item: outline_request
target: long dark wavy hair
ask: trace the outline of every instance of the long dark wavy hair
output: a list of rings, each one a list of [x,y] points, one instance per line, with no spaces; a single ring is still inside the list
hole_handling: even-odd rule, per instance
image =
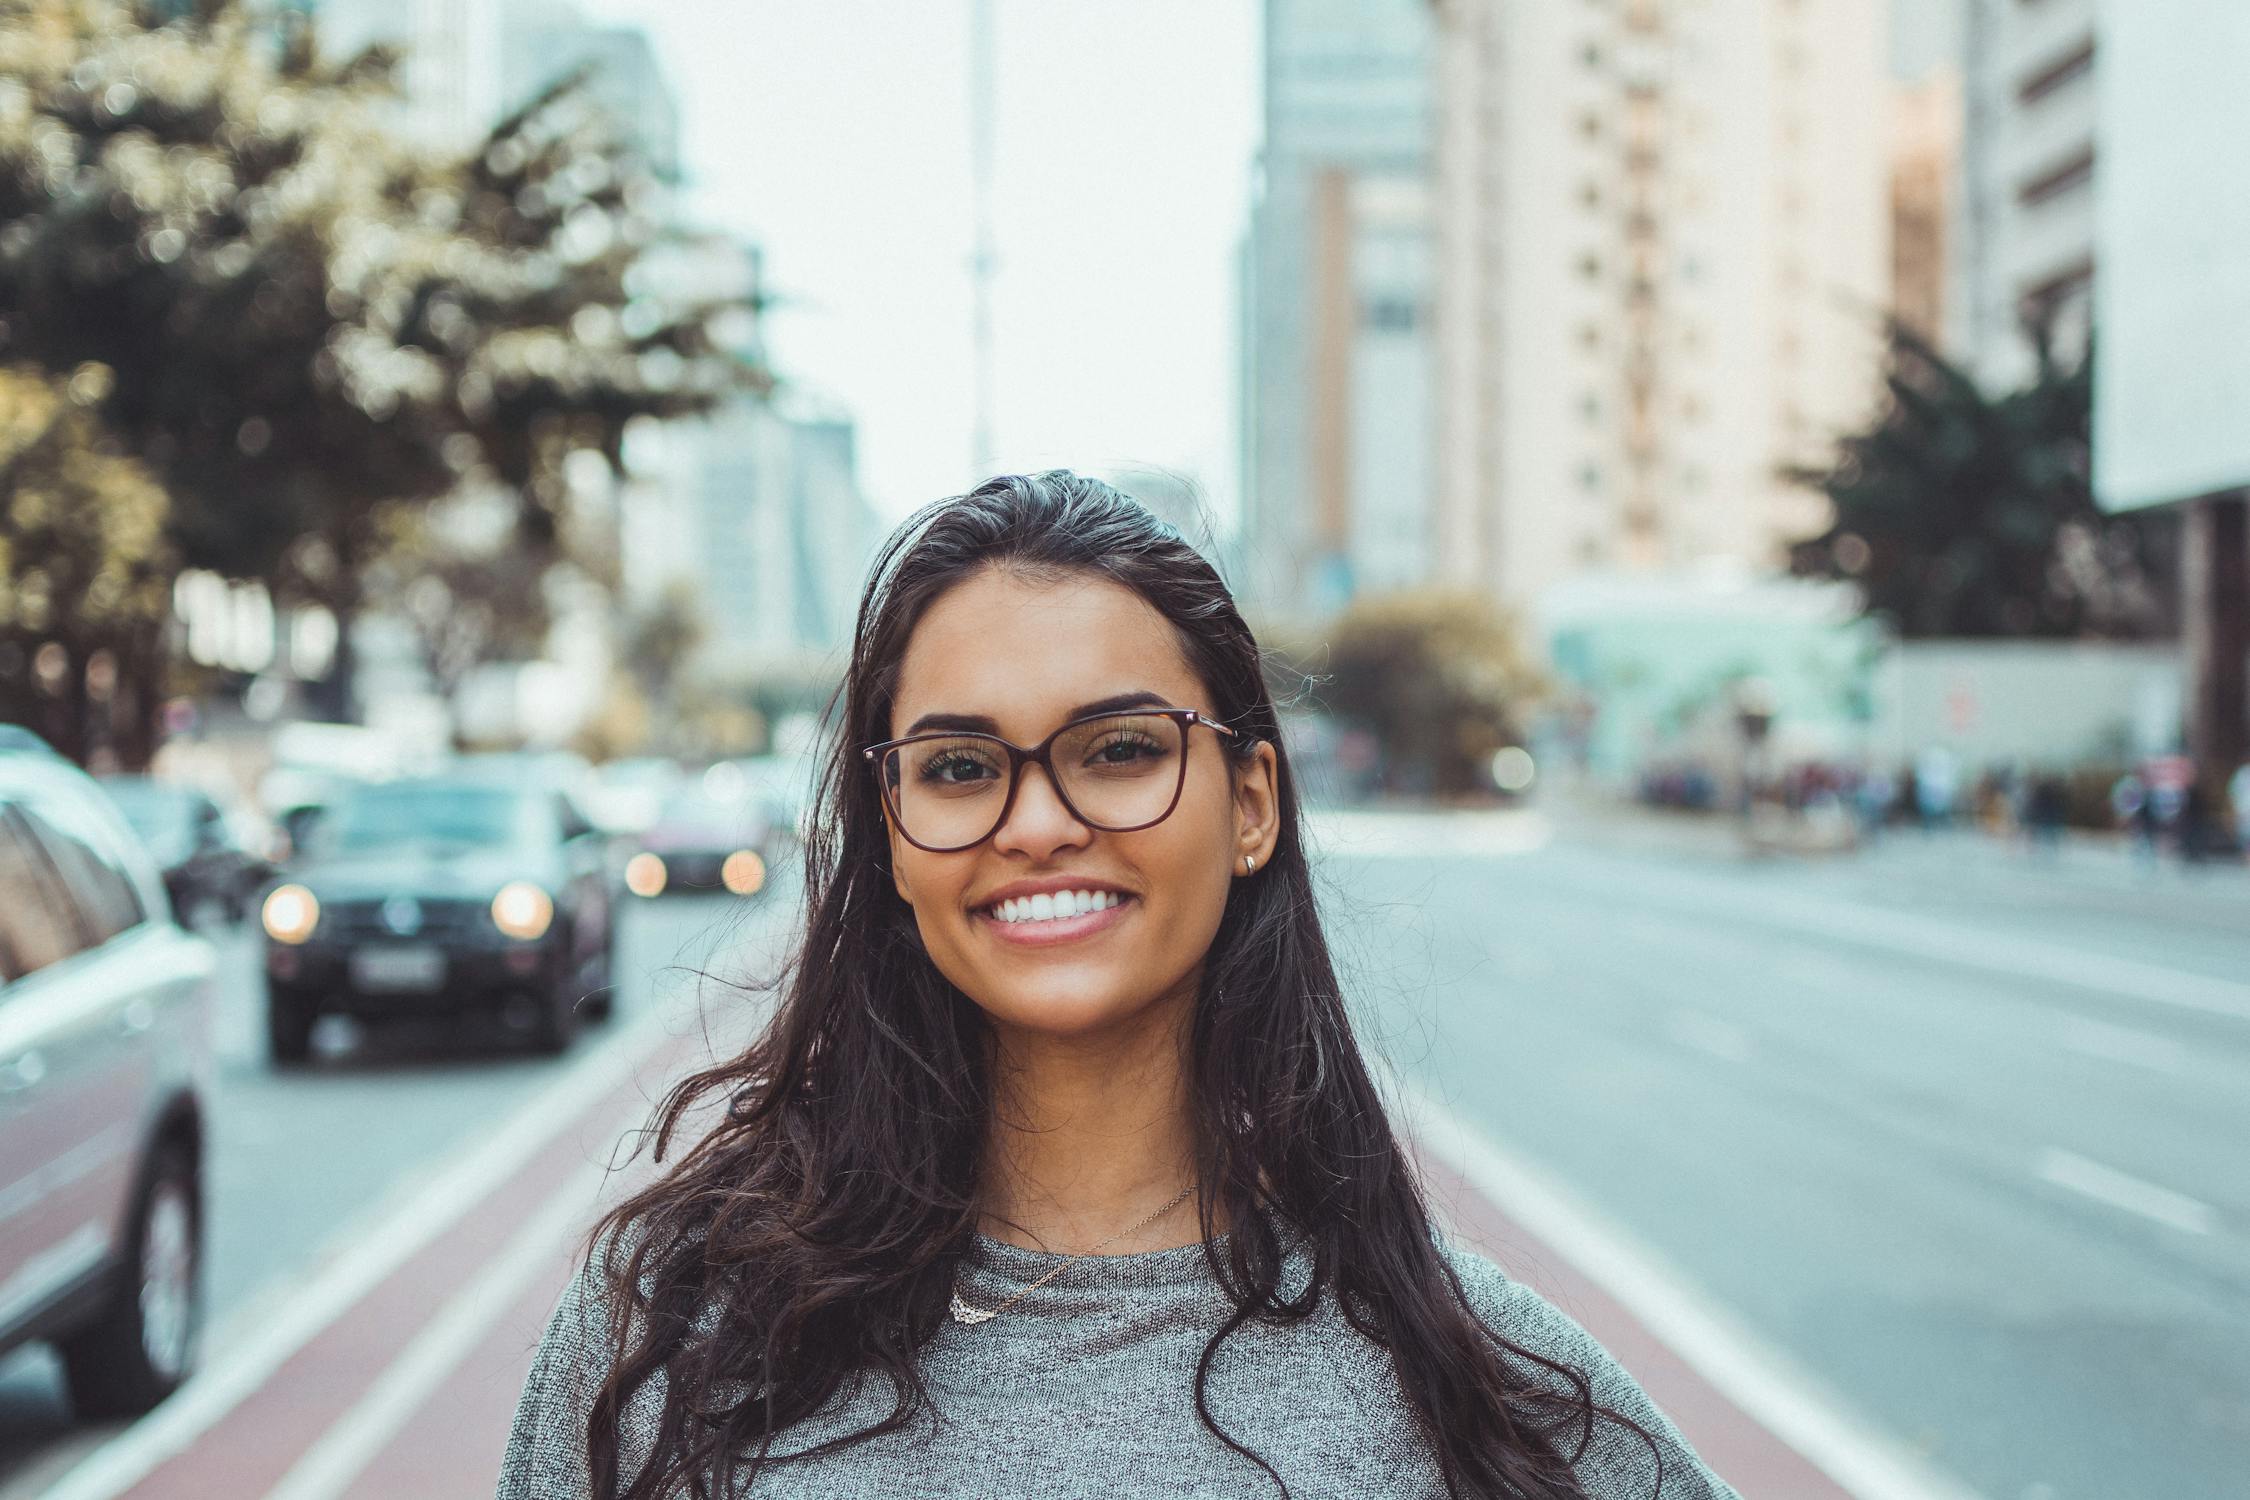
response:
[[[909,636],[931,603],[975,573],[997,565],[1036,582],[1090,577],[1130,588],[1166,618],[1245,763],[1262,739],[1277,752],[1279,840],[1259,879],[1235,881],[1203,969],[1191,1028],[1193,1124],[1205,1259],[1234,1310],[1204,1348],[1193,1386],[1200,1421],[1290,1492],[1271,1464],[1219,1427],[1204,1399],[1218,1345],[1247,1320],[1300,1321],[1330,1294],[1352,1326],[1387,1350],[1452,1496],[1581,1496],[1572,1468],[1600,1417],[1646,1430],[1596,1402],[1585,1374],[1513,1344],[1479,1320],[1433,1239],[1426,1204],[1354,1038],[1317,911],[1294,782],[1258,646],[1218,573],[1176,529],[1107,484],[1066,471],[996,478],[916,512],[883,545],[860,605],[839,730],[827,747],[803,858],[805,925],[772,980],[778,1007],[747,1051],[676,1085],[651,1127],[659,1162],[690,1114],[714,1121],[656,1183],[619,1204],[594,1230],[615,1312],[613,1361],[589,1418],[588,1452],[597,1500],[730,1496],[767,1466],[835,1450],[908,1425],[929,1405],[915,1356],[946,1320],[955,1264],[972,1250],[994,1082],[984,1014],[935,967],[890,879],[880,793],[857,748],[885,739]],[[793,1450],[785,1433],[862,1372],[888,1377],[895,1409],[865,1430]],[[619,1421],[635,1391],[662,1374],[662,1412],[651,1458],[627,1476]],[[1310,1283],[1283,1297],[1284,1225],[1312,1258]],[[1562,1376],[1560,1392],[1534,1378],[1529,1365]]]

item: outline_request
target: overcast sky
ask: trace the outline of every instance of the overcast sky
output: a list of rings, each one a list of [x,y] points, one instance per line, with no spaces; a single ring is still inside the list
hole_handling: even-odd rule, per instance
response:
[[[997,207],[1001,263],[996,290],[998,460],[1001,467],[1164,465],[1196,476],[1223,522],[1236,514],[1235,270],[1259,125],[1259,0],[999,0]],[[771,288],[787,299],[769,318],[770,344],[782,373],[838,398],[859,419],[863,484],[888,517],[971,483],[970,197],[965,0],[583,0],[594,16],[635,21],[650,33],[679,93],[693,210],[707,222],[746,233],[764,245]],[[1893,0],[1893,71],[1915,77],[1954,48],[1959,0]]]
[[[1257,0],[998,0],[997,349],[996,435],[1000,468],[1154,464],[1194,473],[1222,516],[1235,508],[1234,257],[1244,227],[1258,112]],[[790,299],[769,318],[770,347],[782,372],[840,399],[860,420],[862,480],[880,512],[893,517],[971,482],[970,200],[966,0],[586,0],[591,15],[636,21],[649,32],[679,92],[693,211],[705,222],[748,233],[764,246],[771,289]]]

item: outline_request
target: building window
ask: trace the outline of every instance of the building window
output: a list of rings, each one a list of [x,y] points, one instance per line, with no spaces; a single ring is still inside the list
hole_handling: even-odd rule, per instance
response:
[[[2092,73],[2095,57],[2095,41],[2089,36],[2044,67],[2026,77],[2019,85],[2018,96],[2021,103],[2029,105]]]
[[[1598,464],[1587,462],[1579,469],[1579,481],[1582,489],[1589,492],[1598,492],[1602,484],[1602,471]]]
[[[1599,256],[1590,252],[1580,255],[1577,264],[1577,271],[1581,278],[1590,280],[1597,279],[1601,272],[1601,262]]]
[[[1597,112],[1589,110],[1582,113],[1579,119],[1579,129],[1582,136],[1589,140],[1598,139],[1602,132],[1601,118]]]
[[[2092,178],[2095,162],[2095,154],[2092,145],[2086,145],[2049,169],[2023,183],[2018,190],[2019,202],[2027,208],[2047,202],[2088,184]]]
[[[1389,332],[1411,332],[1418,323],[1418,309],[1412,300],[1396,297],[1371,298],[1363,308],[1362,323],[1367,329]]]
[[[1580,344],[1585,348],[1590,350],[1600,348],[1601,336],[1599,326],[1591,321],[1580,325],[1578,336]]]
[[[1589,209],[1599,209],[1602,199],[1601,190],[1597,184],[1588,180],[1580,189],[1580,202]]]

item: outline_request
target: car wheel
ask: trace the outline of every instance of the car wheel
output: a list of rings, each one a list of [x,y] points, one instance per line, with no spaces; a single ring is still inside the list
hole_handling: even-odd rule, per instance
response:
[[[582,1011],[586,1018],[598,1022],[606,1022],[613,1015],[615,947],[615,937],[613,932],[607,936],[602,952],[591,967],[591,985],[582,1002]]]
[[[567,1051],[576,1035],[579,1023],[579,988],[572,975],[553,985],[543,997],[544,1003],[537,1009],[530,1032],[530,1044],[535,1051],[547,1055],[556,1055]]]
[[[301,1001],[280,992],[270,992],[266,1014],[270,1060],[278,1066],[300,1065],[309,1058],[311,1035],[315,1018],[310,1008]]]
[[[117,1269],[109,1301],[96,1320],[58,1343],[75,1412],[82,1418],[130,1417],[149,1411],[180,1386],[192,1370],[200,1325],[201,1193],[194,1157],[183,1145],[168,1142],[153,1155],[131,1213],[128,1255]]]

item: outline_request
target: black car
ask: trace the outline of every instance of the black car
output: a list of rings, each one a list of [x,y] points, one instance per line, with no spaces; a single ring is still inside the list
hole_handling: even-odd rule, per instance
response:
[[[0,748],[0,1355],[26,1340],[48,1340],[58,1349],[74,1409],[82,1419],[133,1416],[150,1409],[184,1381],[194,1368],[201,1321],[203,1213],[211,1068],[210,1027],[216,960],[213,946],[174,922],[154,862],[89,776],[46,750]]]
[[[305,1059],[314,1022],[323,1014],[346,1014],[364,1022],[496,1012],[548,1053],[567,1049],[582,1015],[607,1015],[613,912],[605,841],[568,795],[546,785],[466,772],[370,784],[343,795],[313,826],[288,879],[263,901],[270,1053],[282,1065]]]
[[[243,920],[274,872],[270,862],[238,841],[218,803],[195,787],[138,776],[104,777],[102,784],[157,860],[175,911],[187,922],[213,910],[230,922]]]

